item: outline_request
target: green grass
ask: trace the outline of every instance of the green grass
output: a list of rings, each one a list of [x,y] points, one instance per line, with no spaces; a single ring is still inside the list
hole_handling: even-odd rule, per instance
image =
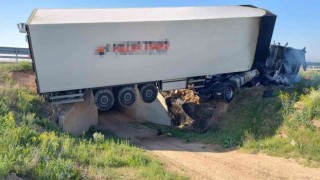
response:
[[[61,131],[59,127],[53,123],[48,117],[43,117],[42,108],[45,104],[42,98],[26,89],[14,86],[15,82],[10,77],[10,71],[16,71],[29,70],[31,66],[24,63],[22,64],[0,64],[0,78],[7,77],[0,80],[0,179],[14,173],[21,177],[32,179],[135,179],[184,179],[184,178],[166,171],[163,164],[158,160],[148,155],[145,151],[130,144],[127,141],[116,138],[111,134],[107,132],[95,132],[93,129],[88,133],[82,137],[75,137]]]
[[[181,138],[187,141],[199,141],[205,143],[210,143],[221,144],[224,148],[236,147],[248,152],[263,152],[272,155],[298,159],[307,165],[320,167],[320,129],[313,124],[313,120],[320,120],[320,91],[318,88],[320,84],[320,73],[316,72],[303,72],[302,75],[303,80],[292,88],[285,88],[273,87],[275,97],[266,98],[262,98],[263,88],[245,88],[238,91],[234,100],[229,106],[227,112],[220,117],[218,121],[213,124],[213,127],[204,133],[191,132],[177,128],[170,128],[157,126],[155,128],[162,128],[166,135]],[[156,125],[147,125],[151,127]]]
[[[281,112],[283,119],[283,123],[278,129],[276,134],[263,139],[256,139],[245,143],[243,148],[252,152],[257,151],[265,152],[272,155],[296,158],[302,158],[304,163],[313,166],[320,166],[320,129],[316,127],[313,123],[314,120],[319,120],[320,114],[320,90],[311,88],[305,93],[300,94],[294,93],[289,93],[287,92],[280,94],[279,98],[282,100],[282,107]],[[285,134],[285,137],[281,137],[280,134]]]
[[[18,63],[0,63],[0,71],[1,73],[5,72],[16,71],[22,71],[31,70],[32,68],[32,64],[29,62],[20,62]]]
[[[238,146],[242,146],[246,138],[249,139],[254,138],[259,139],[274,134],[277,129],[282,122],[282,116],[278,113],[269,113],[272,112],[278,112],[281,108],[281,102],[275,97],[265,99],[261,97],[263,92],[261,88],[251,89],[247,88],[237,92],[235,100],[229,105],[228,110],[222,117],[219,117],[219,121],[214,123],[212,128],[210,128],[207,132],[201,133],[186,130],[182,130],[178,128],[170,128],[162,127],[167,135],[181,138],[190,141],[198,141],[206,143],[218,143],[222,145],[226,148]],[[151,127],[154,125],[148,125]]]

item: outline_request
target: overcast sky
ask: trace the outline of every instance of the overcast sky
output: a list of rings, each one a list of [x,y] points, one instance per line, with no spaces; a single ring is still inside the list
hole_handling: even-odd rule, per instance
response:
[[[210,6],[233,5],[250,4],[269,10],[278,16],[274,33],[273,38],[276,42],[280,42],[284,44],[289,41],[289,46],[301,49],[306,46],[307,50],[307,61],[320,61],[320,0],[236,0],[136,0],[138,1],[130,0],[0,0],[0,46],[27,47],[24,34],[19,33],[16,24],[20,22],[26,22],[33,9],[38,8],[112,8],[143,7],[162,7],[185,6]]]

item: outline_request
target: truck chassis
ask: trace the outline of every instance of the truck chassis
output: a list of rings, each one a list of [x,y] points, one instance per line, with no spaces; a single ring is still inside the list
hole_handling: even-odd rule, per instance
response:
[[[233,99],[235,90],[251,81],[260,74],[256,69],[251,71],[216,75],[201,76],[183,79],[179,79],[167,81],[160,81],[126,85],[109,87],[92,88],[95,99],[95,103],[99,110],[109,110],[114,106],[129,107],[135,103],[137,96],[136,90],[137,88],[141,98],[145,103],[152,103],[157,97],[158,91],[165,91],[177,89],[193,89],[201,98],[206,100],[210,98],[214,98],[229,102]],[[50,102],[54,104],[61,104],[79,102],[84,100],[83,97],[86,89],[74,90],[43,94],[47,99]]]

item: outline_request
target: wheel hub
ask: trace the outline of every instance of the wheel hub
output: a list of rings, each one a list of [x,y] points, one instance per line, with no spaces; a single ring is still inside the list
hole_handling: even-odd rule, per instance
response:
[[[148,89],[145,94],[145,95],[147,98],[151,98],[153,95],[153,91],[149,89]]]
[[[136,97],[135,96],[135,92],[133,87],[123,87],[119,89],[118,94],[118,101],[120,106],[127,107],[131,106],[135,101]]]
[[[114,97],[112,91],[108,89],[101,89],[97,91],[94,96],[95,96],[95,103],[99,110],[107,110],[111,108],[113,106],[114,102]]]
[[[102,96],[104,97],[101,97],[101,104],[105,105],[108,104],[109,100],[110,99],[106,96]]]
[[[124,98],[125,101],[128,102],[132,100],[132,97],[130,93],[125,93]]]

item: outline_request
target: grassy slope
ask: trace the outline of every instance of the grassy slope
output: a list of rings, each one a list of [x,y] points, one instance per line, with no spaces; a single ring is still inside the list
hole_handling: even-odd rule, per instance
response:
[[[74,137],[60,131],[58,127],[42,115],[41,108],[44,104],[43,99],[27,89],[17,87],[11,77],[11,71],[22,70],[27,70],[31,68],[30,63],[15,64],[0,64],[0,179],[11,173],[15,173],[19,176],[35,179],[78,179],[82,178],[105,179],[109,178],[116,179],[122,178],[127,179],[182,179],[179,176],[166,172],[161,162],[146,154],[143,150],[131,145],[126,141],[113,139],[105,139],[104,135],[100,133],[96,133],[90,134],[81,138]]]
[[[279,111],[282,117],[282,122],[275,134],[261,139],[257,139],[247,140],[243,146],[245,150],[252,152],[261,151],[272,155],[288,157],[300,159],[305,165],[311,166],[320,167],[320,128],[318,128],[312,123],[316,120],[320,118],[320,93],[319,86],[320,74],[317,72],[305,72],[301,74],[307,79],[302,80],[295,88],[294,90],[281,92],[277,98],[281,100],[282,107]]]
[[[273,155],[300,159],[308,165],[320,167],[320,129],[313,126],[313,120],[320,119],[320,90],[316,90],[320,83],[320,73],[314,72],[306,72],[301,74],[305,79],[292,89],[281,89],[273,88],[274,97],[266,98],[262,98],[263,88],[253,88],[241,89],[237,94],[235,99],[229,106],[227,113],[220,117],[218,122],[215,122],[212,128],[207,133],[199,133],[186,131],[175,128],[169,128],[163,127],[167,135],[178,137],[190,141],[198,141],[206,143],[217,143],[222,144],[225,148],[234,147],[238,147],[246,151],[253,152],[264,152]]]

